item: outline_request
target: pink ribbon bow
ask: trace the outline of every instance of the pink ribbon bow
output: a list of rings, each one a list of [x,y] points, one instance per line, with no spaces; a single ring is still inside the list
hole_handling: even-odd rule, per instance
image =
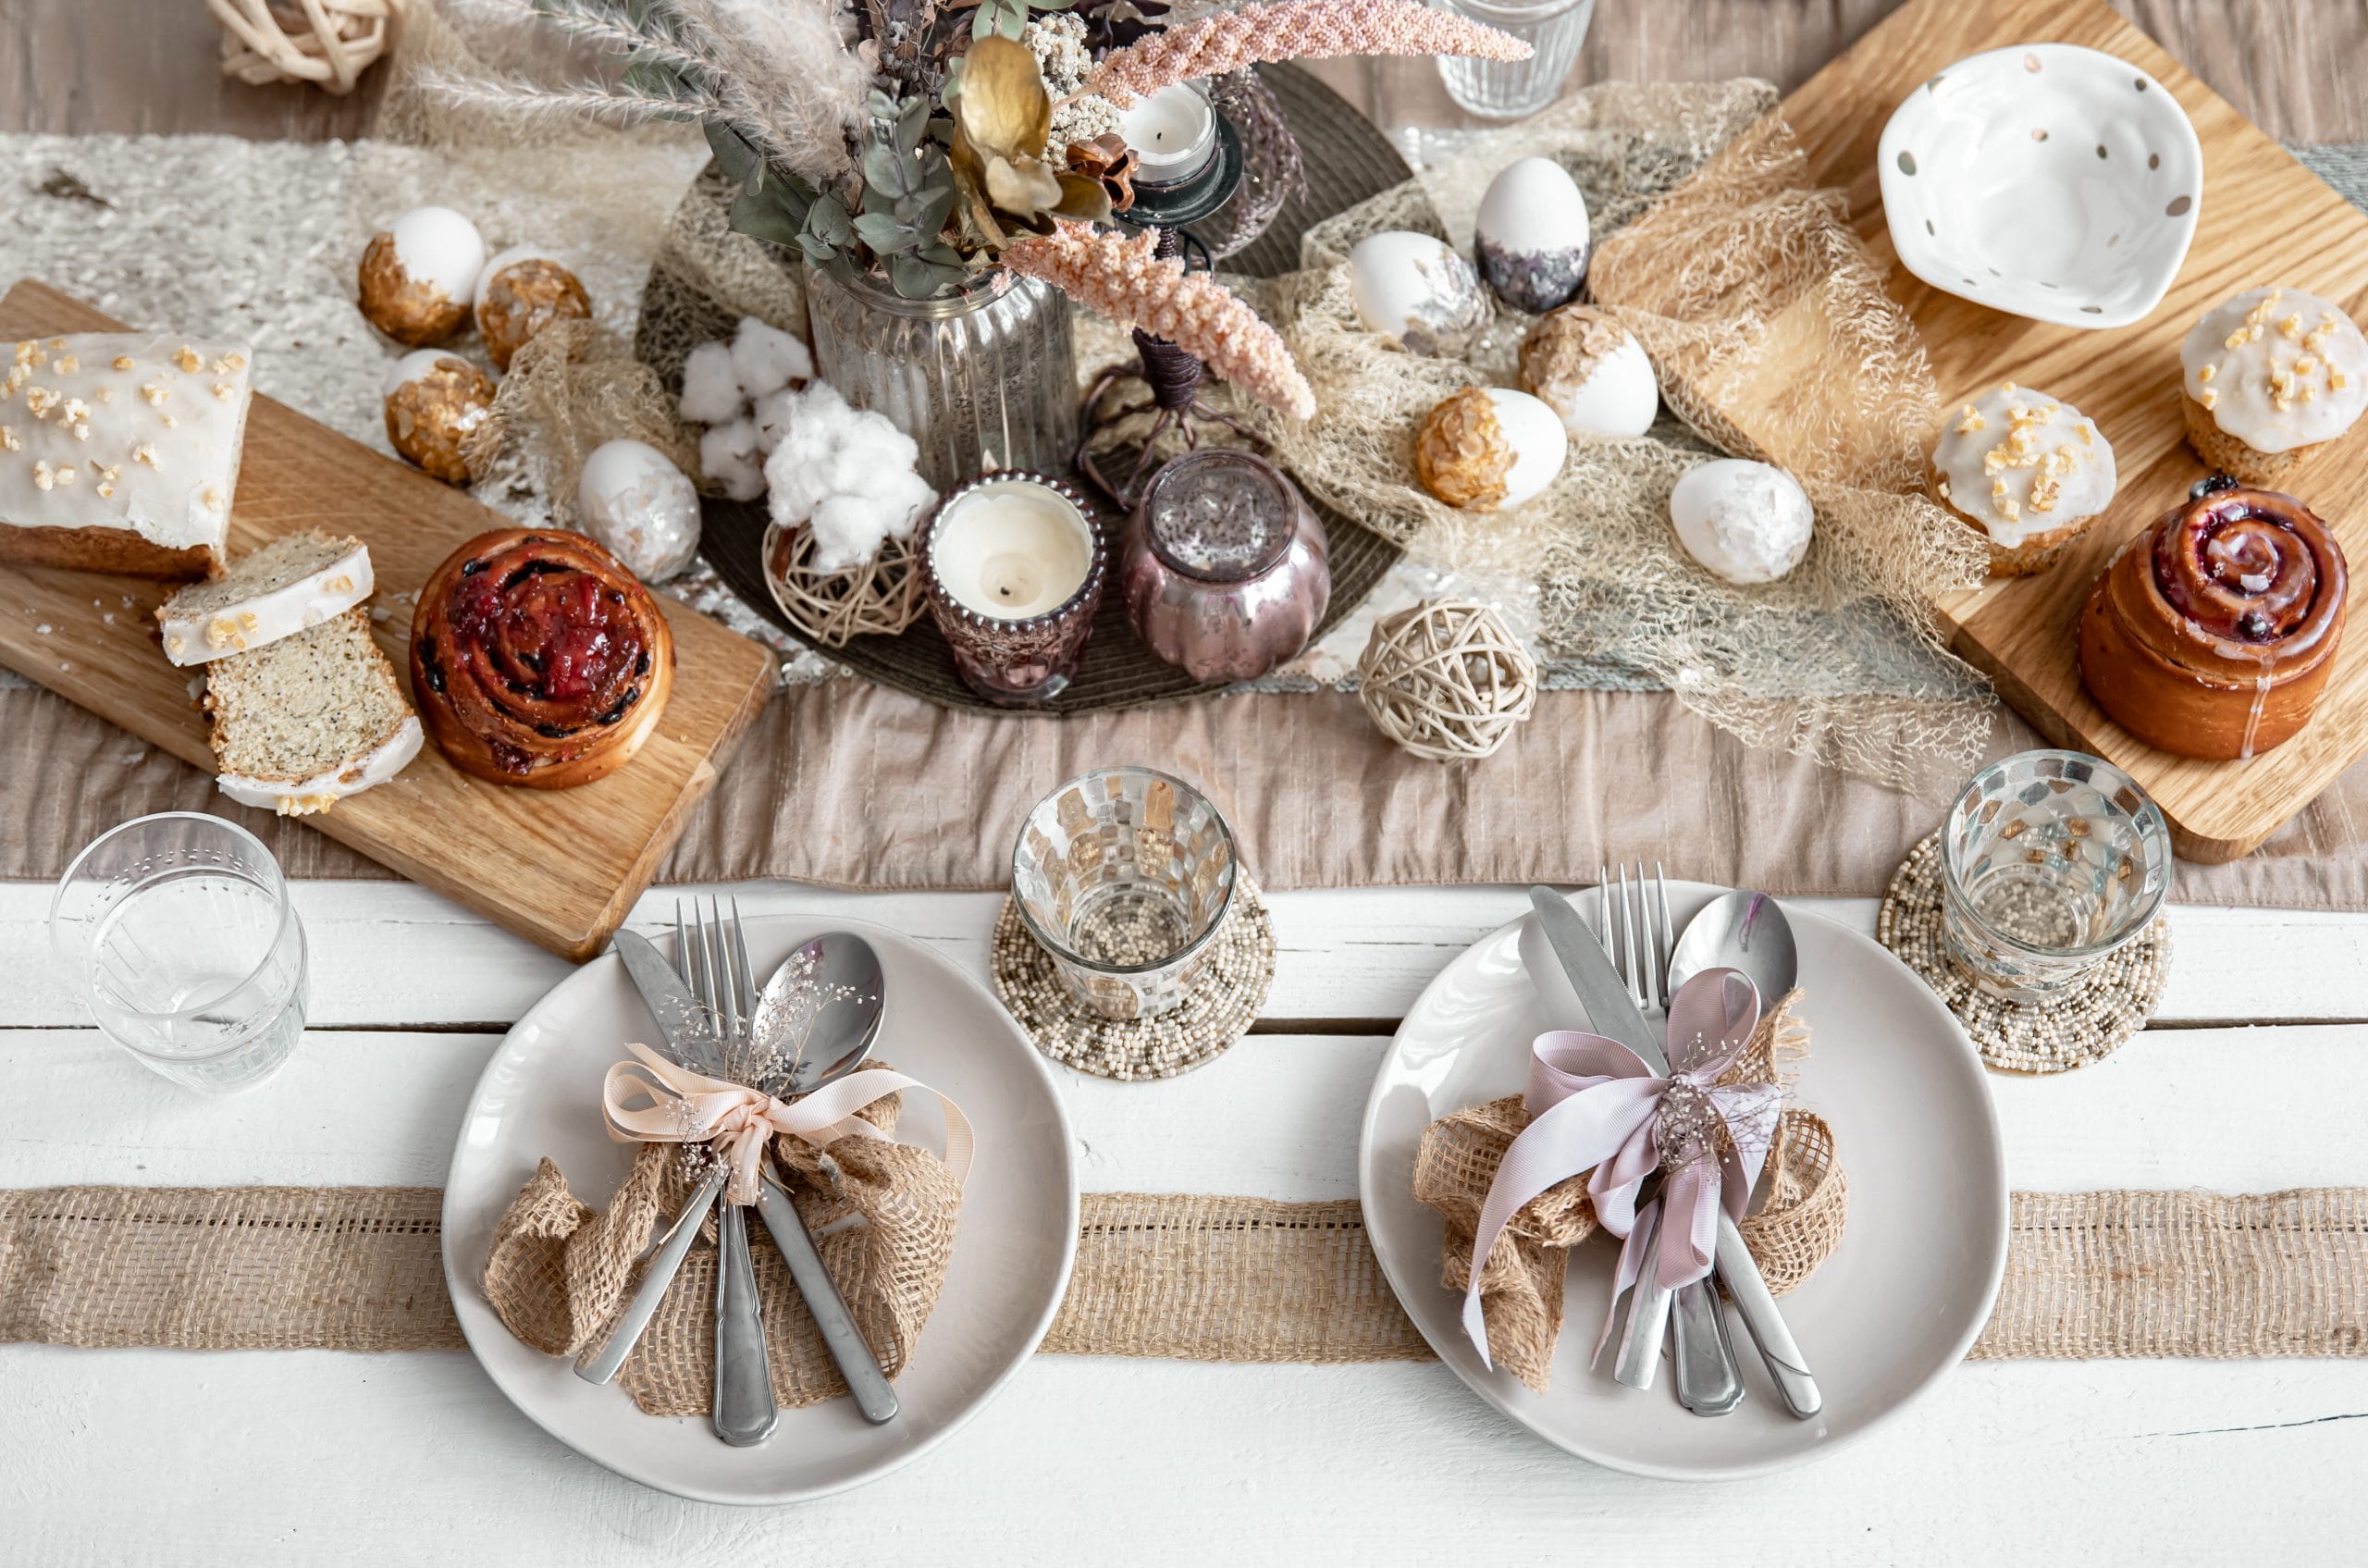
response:
[[[1485,1364],[1492,1365],[1481,1298],[1482,1267],[1499,1234],[1523,1204],[1564,1179],[1591,1170],[1587,1189],[1599,1224],[1623,1240],[1610,1306],[1640,1278],[1646,1262],[1636,1240],[1660,1206],[1668,1207],[1654,1261],[1659,1284],[1673,1290],[1710,1273],[1720,1204],[1739,1222],[1771,1143],[1782,1092],[1774,1082],[1720,1085],[1716,1081],[1742,1056],[1759,1017],[1759,1000],[1751,980],[1737,969],[1711,969],[1690,979],[1671,1001],[1666,1032],[1671,1076],[1659,1078],[1634,1052],[1604,1036],[1575,1031],[1548,1031],[1533,1043],[1523,1102],[1532,1120],[1507,1149],[1479,1217],[1462,1321]],[[1645,1179],[1658,1168],[1669,1171],[1661,1194],[1639,1210],[1635,1204]],[[1610,1311],[1594,1350],[1598,1357],[1611,1328]],[[1723,1149],[1714,1134],[1722,1125],[1728,1135]]]
[[[791,1103],[773,1098],[751,1087],[698,1074],[636,1043],[626,1047],[638,1060],[617,1063],[609,1069],[603,1083],[603,1114],[611,1137],[621,1142],[714,1142],[732,1168],[724,1197],[743,1205],[755,1200],[764,1150],[774,1134],[791,1136],[820,1149],[845,1136],[894,1141],[857,1112],[888,1095],[910,1088],[932,1095],[943,1108],[946,1129],[944,1163],[958,1185],[965,1181],[974,1151],[974,1133],[956,1103],[909,1076],[883,1068],[853,1072]]]

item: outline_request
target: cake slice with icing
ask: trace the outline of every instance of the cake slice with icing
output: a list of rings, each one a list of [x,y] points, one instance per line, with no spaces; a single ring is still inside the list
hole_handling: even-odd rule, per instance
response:
[[[367,611],[355,608],[311,628],[207,665],[205,706],[211,715],[219,788],[234,800],[291,815],[325,810],[337,800],[392,779],[420,750],[424,735],[388,662],[371,636]]]
[[[244,346],[160,335],[122,333],[27,339],[0,351],[0,562],[90,570],[169,579],[204,578],[220,571],[250,398],[251,352]]]
[[[175,665],[198,665],[254,649],[315,626],[364,602],[376,586],[366,545],[356,539],[313,529],[282,536],[249,555],[220,578],[178,589],[156,609],[164,649]]]

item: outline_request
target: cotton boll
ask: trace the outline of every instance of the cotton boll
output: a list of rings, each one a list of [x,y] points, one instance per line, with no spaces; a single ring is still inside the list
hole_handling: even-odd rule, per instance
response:
[[[699,448],[701,469],[706,477],[722,484],[728,498],[745,502],[764,494],[767,487],[758,449],[758,430],[753,421],[746,418],[712,427],[702,436]]]
[[[753,401],[810,379],[815,370],[807,345],[792,335],[752,316],[743,318],[729,350],[741,392]]]
[[[777,434],[764,467],[773,520],[783,527],[808,526],[814,541],[813,567],[824,571],[846,570],[873,556],[887,537],[908,537],[919,517],[935,500],[934,491],[914,472],[918,445],[880,414],[851,409],[828,385],[817,383],[803,393],[781,393],[766,399],[758,419],[759,445],[768,420]]]
[[[684,366],[684,388],[680,404],[681,416],[686,421],[709,426],[727,424],[739,417],[745,410],[731,344],[719,340],[701,344],[689,353]]]

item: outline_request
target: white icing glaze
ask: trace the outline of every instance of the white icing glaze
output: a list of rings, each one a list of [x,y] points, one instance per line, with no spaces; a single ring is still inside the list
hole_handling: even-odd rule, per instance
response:
[[[474,224],[463,215],[449,207],[430,205],[406,211],[389,226],[396,259],[409,280],[438,290],[453,304],[472,304],[477,278],[485,265],[487,253],[483,239]]]
[[[2279,452],[2333,438],[2347,430],[2368,407],[2368,341],[2339,306],[2297,289],[2248,290],[2204,315],[2185,338],[2181,351],[2184,391],[2209,411],[2219,429],[2259,452]]]
[[[424,738],[423,726],[415,715],[406,715],[393,735],[361,756],[314,777],[292,783],[261,780],[230,773],[217,774],[217,787],[239,804],[277,810],[280,815],[300,815],[327,809],[334,801],[359,793],[392,779],[420,753]]]
[[[1931,457],[1947,501],[1984,528],[1996,545],[2010,550],[2033,537],[2103,512],[2116,490],[2117,476],[2112,447],[2100,429],[2073,406],[2037,389],[2001,382],[1947,415]]]
[[[1770,464],[1743,459],[1720,459],[1699,464],[1680,477],[1670,498],[1670,518],[1683,546],[1697,562],[1730,582],[1751,586],[1779,579],[1799,563],[1810,544],[1814,525],[1813,508],[1802,487],[1788,474]]]
[[[0,380],[0,520],[24,527],[125,528],[165,549],[212,546],[218,553],[226,534],[250,393],[252,350],[242,345],[149,334],[83,334],[23,340],[7,349]]]
[[[376,585],[366,545],[358,546],[313,573],[265,594],[194,614],[158,614],[162,644],[168,659],[178,666],[198,665],[264,646],[326,622],[368,599]]]

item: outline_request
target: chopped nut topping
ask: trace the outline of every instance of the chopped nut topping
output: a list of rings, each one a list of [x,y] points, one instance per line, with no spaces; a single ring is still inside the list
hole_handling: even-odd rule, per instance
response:
[[[177,427],[178,420],[174,415],[168,413],[162,413],[160,416],[161,421],[165,427],[168,429]]]
[[[2346,389],[2350,384],[2350,378],[2344,372],[2337,370],[2331,370],[2328,378],[2329,389],[2337,390]]]
[[[224,504],[222,494],[218,487],[208,485],[201,494],[201,502],[207,511],[219,512]],[[241,620],[250,629],[256,617],[252,612],[242,615]]]
[[[79,357],[71,354],[60,355],[55,362],[54,367],[60,375],[70,375],[79,371]]]
[[[14,451],[21,450],[21,440],[11,427],[0,425],[0,451]]]
[[[173,361],[184,373],[194,374],[203,368],[204,361],[190,346],[183,344],[173,356]]]
[[[142,385],[139,389],[139,395],[153,406],[160,406],[169,398],[170,390],[160,383],[152,381]]]
[[[51,389],[39,387],[27,387],[25,393],[27,408],[39,419],[46,419],[48,415],[60,402],[60,394]]]
[[[332,593],[351,593],[353,589],[353,583],[349,575],[341,574],[330,580],[326,586]]]
[[[217,363],[217,367],[226,367],[229,371],[235,371],[243,368],[247,363],[246,357],[234,352],[224,355]]]
[[[2093,445],[2095,435],[2093,426],[2084,421],[2078,428],[2080,438],[2084,446]]]
[[[2215,389],[2206,388],[2199,394],[2198,402],[2208,412],[2214,408],[2218,400],[2218,394]]]
[[[2232,351],[2241,348],[2249,340],[2250,336],[2249,330],[2241,327],[2224,340],[2224,348]]]
[[[101,386],[94,390],[94,396],[98,402],[105,404],[111,404],[114,397],[114,388],[105,386]]]
[[[2198,378],[2200,382],[2208,384],[2214,379],[2218,366],[2214,364],[2207,363],[2198,370]]]
[[[234,623],[224,617],[217,617],[208,623],[204,634],[208,646],[217,648],[228,646],[237,635],[238,628]]]
[[[1961,419],[1956,427],[1957,433],[1971,433],[1986,428],[1986,422],[1972,403],[1968,403],[1964,406]]]
[[[2278,323],[2280,334],[2290,340],[2300,339],[2302,331],[2302,322],[2300,314],[2291,314]]]
[[[2004,521],[2012,523],[2019,520],[2021,509],[2018,503],[2009,499],[1999,502],[1999,510]]]
[[[160,464],[155,448],[149,443],[142,443],[135,447],[132,455],[133,461],[149,466],[153,469],[160,469]]]
[[[69,465],[59,468],[54,472],[55,483],[61,487],[70,487],[75,481],[79,470]]]
[[[46,461],[36,460],[33,472],[36,488],[44,492],[51,490],[56,481],[53,472]]]
[[[128,355],[117,355],[112,362],[112,367],[117,371],[128,371],[133,368],[134,363],[133,359]]]
[[[212,394],[218,401],[228,401],[235,396],[236,389],[234,383],[225,381],[215,383],[212,388]]]

